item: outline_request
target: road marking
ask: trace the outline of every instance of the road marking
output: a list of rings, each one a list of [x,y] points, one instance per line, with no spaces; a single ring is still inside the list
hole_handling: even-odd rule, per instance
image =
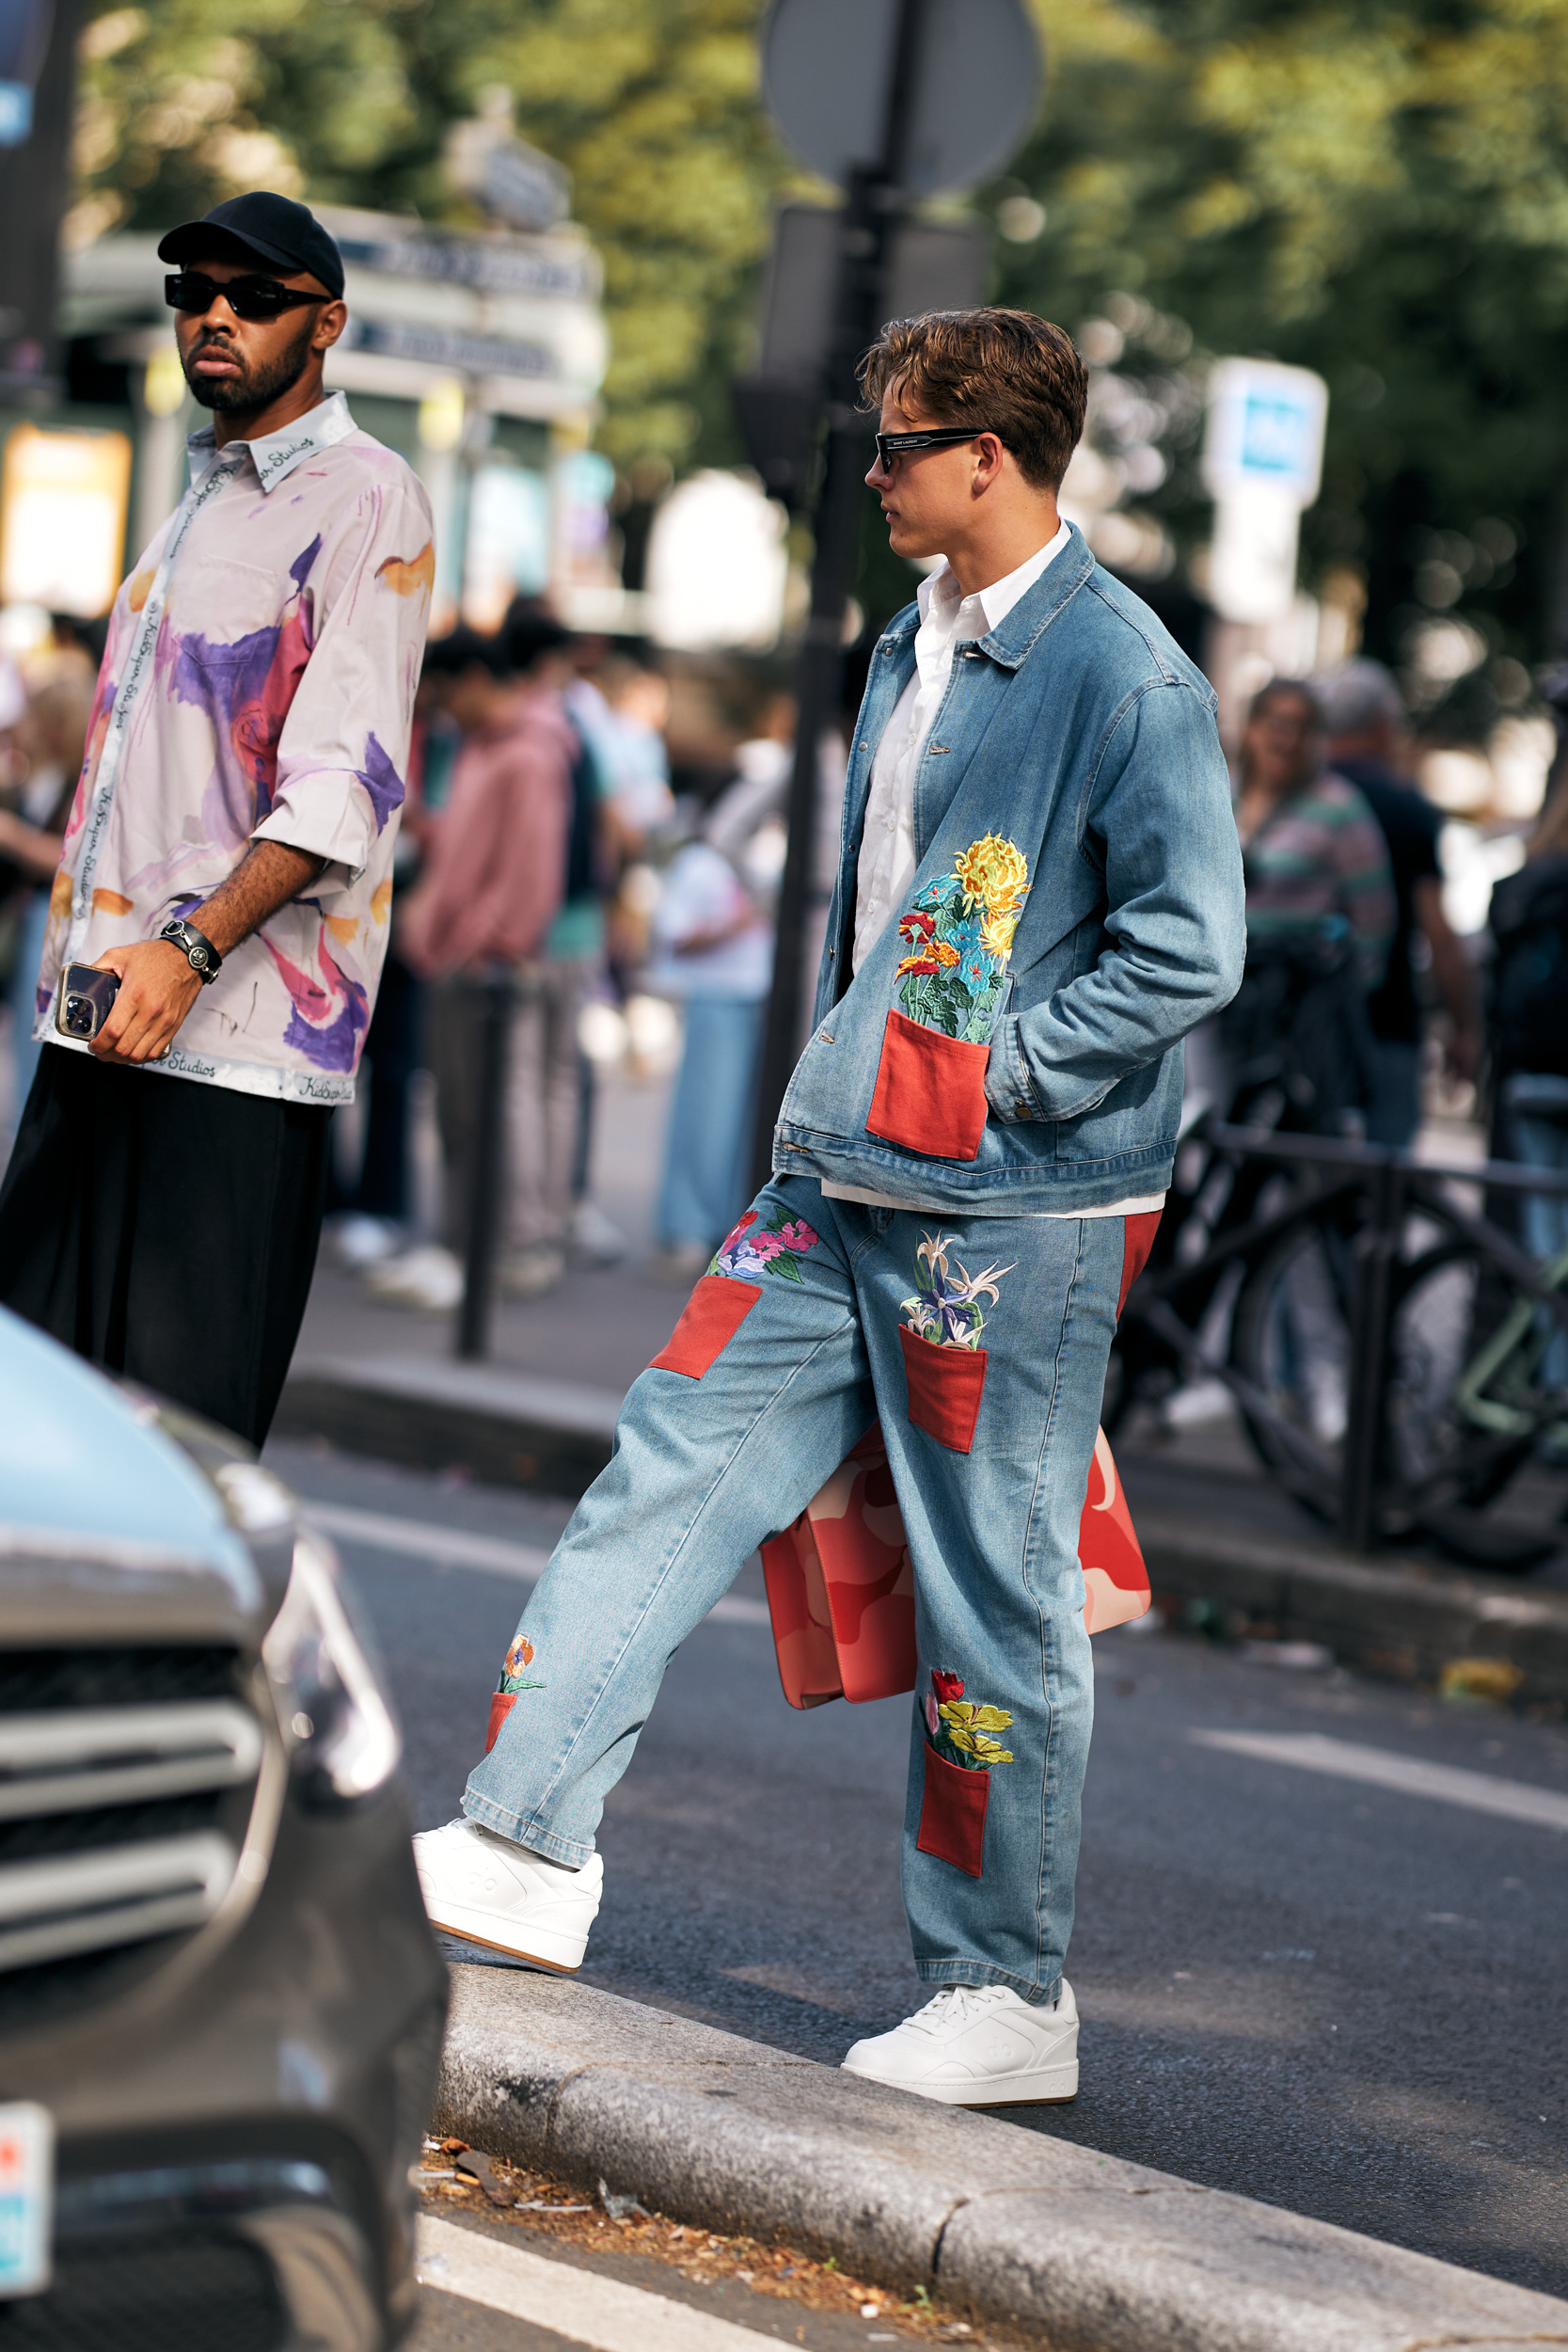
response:
[[[1208,1747],[1371,1785],[1546,1828],[1568,1832],[1568,1794],[1460,1768],[1432,1763],[1384,1750],[1319,1734],[1258,1734],[1193,1730],[1191,1740]]]
[[[433,1565],[452,1565],[532,1583],[542,1576],[551,1554],[541,1548],[346,1505],[301,1498],[303,1515],[326,1534],[354,1545],[407,1555]],[[727,1595],[708,1613],[708,1621],[750,1625],[770,1625],[767,1603]]]
[[[421,2285],[497,2310],[604,2352],[647,2352],[651,2343],[661,2352],[757,2352],[758,2334],[670,2298],[501,2242],[483,2233],[423,2214],[418,2218],[416,2272]]]

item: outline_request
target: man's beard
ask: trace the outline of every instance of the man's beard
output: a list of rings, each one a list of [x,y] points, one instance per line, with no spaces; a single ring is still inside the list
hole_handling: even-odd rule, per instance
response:
[[[315,321],[309,320],[294,342],[267,367],[246,369],[236,348],[219,337],[209,337],[194,345],[182,362],[189,388],[198,404],[214,412],[240,414],[259,412],[294,388],[309,364],[309,342]],[[192,373],[198,357],[216,351],[232,359],[241,373],[230,377],[210,378]]]

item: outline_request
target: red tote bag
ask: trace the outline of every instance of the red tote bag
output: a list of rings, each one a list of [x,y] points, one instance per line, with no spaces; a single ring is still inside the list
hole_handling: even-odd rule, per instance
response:
[[[795,1522],[762,1546],[764,1573],[784,1695],[792,1707],[804,1709],[841,1696],[855,1704],[913,1691],[916,1676],[913,1573],[879,1427],[875,1424]],[[1146,1613],[1151,1598],[1148,1575],[1108,1442],[1101,1429],[1097,1436],[1080,1528],[1079,1549],[1085,1584],[1085,1624],[1091,1635]]]

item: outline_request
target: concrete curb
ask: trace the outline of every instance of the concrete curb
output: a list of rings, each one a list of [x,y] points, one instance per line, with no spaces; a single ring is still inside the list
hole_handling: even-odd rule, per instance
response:
[[[1499,1658],[1519,1669],[1524,1702],[1568,1702],[1568,1593],[1510,1577],[1348,1555],[1321,1545],[1232,1533],[1155,1509],[1137,1513],[1137,1525],[1157,1598],[1208,1601],[1276,1626],[1290,1638],[1321,1641],[1344,1662],[1400,1680],[1433,1681],[1443,1665],[1458,1658]],[[611,1392],[439,1359],[308,1359],[292,1374],[277,1421],[279,1436],[325,1438],[350,1451],[434,1470],[457,1463],[483,1479],[578,1497],[609,1460],[620,1399]]]
[[[1568,1699],[1568,1592],[1498,1575],[1479,1576],[1422,1563],[1374,1561],[1316,1546],[1195,1525],[1175,1514],[1140,1510],[1135,1520],[1157,1598],[1212,1601],[1275,1625],[1286,1638],[1321,1641],[1341,1660],[1395,1679],[1433,1681],[1446,1662],[1465,1657],[1501,1660],[1516,1667],[1521,1677],[1516,1695],[1525,1702]]]
[[[1250,2200],[1219,2192],[983,2116],[944,2108],[604,1992],[518,1970],[457,1965],[435,2125],[491,2153],[591,2185],[601,2177],[682,2220],[801,2246],[886,2286],[938,2285],[948,2302],[1043,2335],[1053,2352],[1432,2352],[1438,2346],[1568,2345],[1568,2304]]]

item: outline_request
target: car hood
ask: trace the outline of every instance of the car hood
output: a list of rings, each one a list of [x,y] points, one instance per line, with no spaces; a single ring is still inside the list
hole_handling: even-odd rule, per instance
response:
[[[9,1312],[0,1309],[0,1613],[10,1644],[55,1635],[62,1621],[62,1602],[79,1602],[97,1640],[214,1640],[254,1647],[269,1612],[258,1561],[231,1521],[217,1486],[160,1425],[156,1407],[117,1389],[88,1365]]]

